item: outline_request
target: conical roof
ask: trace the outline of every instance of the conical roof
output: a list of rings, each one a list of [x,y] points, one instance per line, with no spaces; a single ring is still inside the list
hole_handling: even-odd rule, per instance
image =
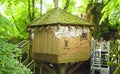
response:
[[[88,26],[93,26],[93,24],[91,24],[82,19],[81,19],[77,16],[73,15],[68,12],[66,12],[66,11],[59,8],[55,8],[51,10],[42,16],[38,18],[32,22],[31,23],[29,26],[32,26],[30,27],[35,26],[50,25],[54,25],[58,24],[65,25],[73,25]]]

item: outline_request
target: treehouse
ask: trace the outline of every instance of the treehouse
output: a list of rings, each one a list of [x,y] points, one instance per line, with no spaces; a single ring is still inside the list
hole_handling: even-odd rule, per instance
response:
[[[27,28],[28,32],[29,30],[29,35],[31,43],[30,54],[31,58],[35,59],[36,60],[41,62],[58,63],[63,63],[74,62],[85,61],[89,59],[90,55],[90,42],[92,33],[91,29],[92,29],[94,25],[83,20],[78,17],[67,12],[66,11],[59,8],[56,8],[51,10],[42,16],[32,22]]]

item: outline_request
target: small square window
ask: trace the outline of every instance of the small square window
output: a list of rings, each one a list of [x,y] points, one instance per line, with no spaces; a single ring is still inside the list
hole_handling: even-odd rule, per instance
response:
[[[65,39],[64,48],[69,48],[69,42],[70,41],[66,40]]]
[[[65,40],[65,47],[68,47],[68,42],[69,41]]]
[[[85,39],[87,39],[87,33],[82,33],[82,36],[81,37]]]

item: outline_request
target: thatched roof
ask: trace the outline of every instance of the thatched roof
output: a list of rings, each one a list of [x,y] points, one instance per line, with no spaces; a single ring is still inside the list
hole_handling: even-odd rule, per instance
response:
[[[59,24],[64,25],[72,25],[87,26],[93,26],[93,24],[91,24],[82,19],[81,19],[77,16],[73,15],[68,12],[66,12],[66,11],[59,8],[55,8],[51,10],[42,16],[38,18],[32,22],[31,23],[29,26],[33,27],[37,26],[48,25],[55,25]]]

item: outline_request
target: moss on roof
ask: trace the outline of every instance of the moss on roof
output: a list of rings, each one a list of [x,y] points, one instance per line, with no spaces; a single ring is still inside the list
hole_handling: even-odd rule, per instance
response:
[[[78,25],[82,25],[80,26],[85,25],[87,26],[88,25],[93,25],[89,23],[84,20],[81,19],[77,16],[73,15],[68,12],[66,12],[66,11],[59,8],[55,8],[51,10],[42,16],[38,18],[32,22],[31,22],[30,26],[34,26],[47,25],[51,25],[59,23],[62,24],[66,24],[75,25],[73,24]]]

